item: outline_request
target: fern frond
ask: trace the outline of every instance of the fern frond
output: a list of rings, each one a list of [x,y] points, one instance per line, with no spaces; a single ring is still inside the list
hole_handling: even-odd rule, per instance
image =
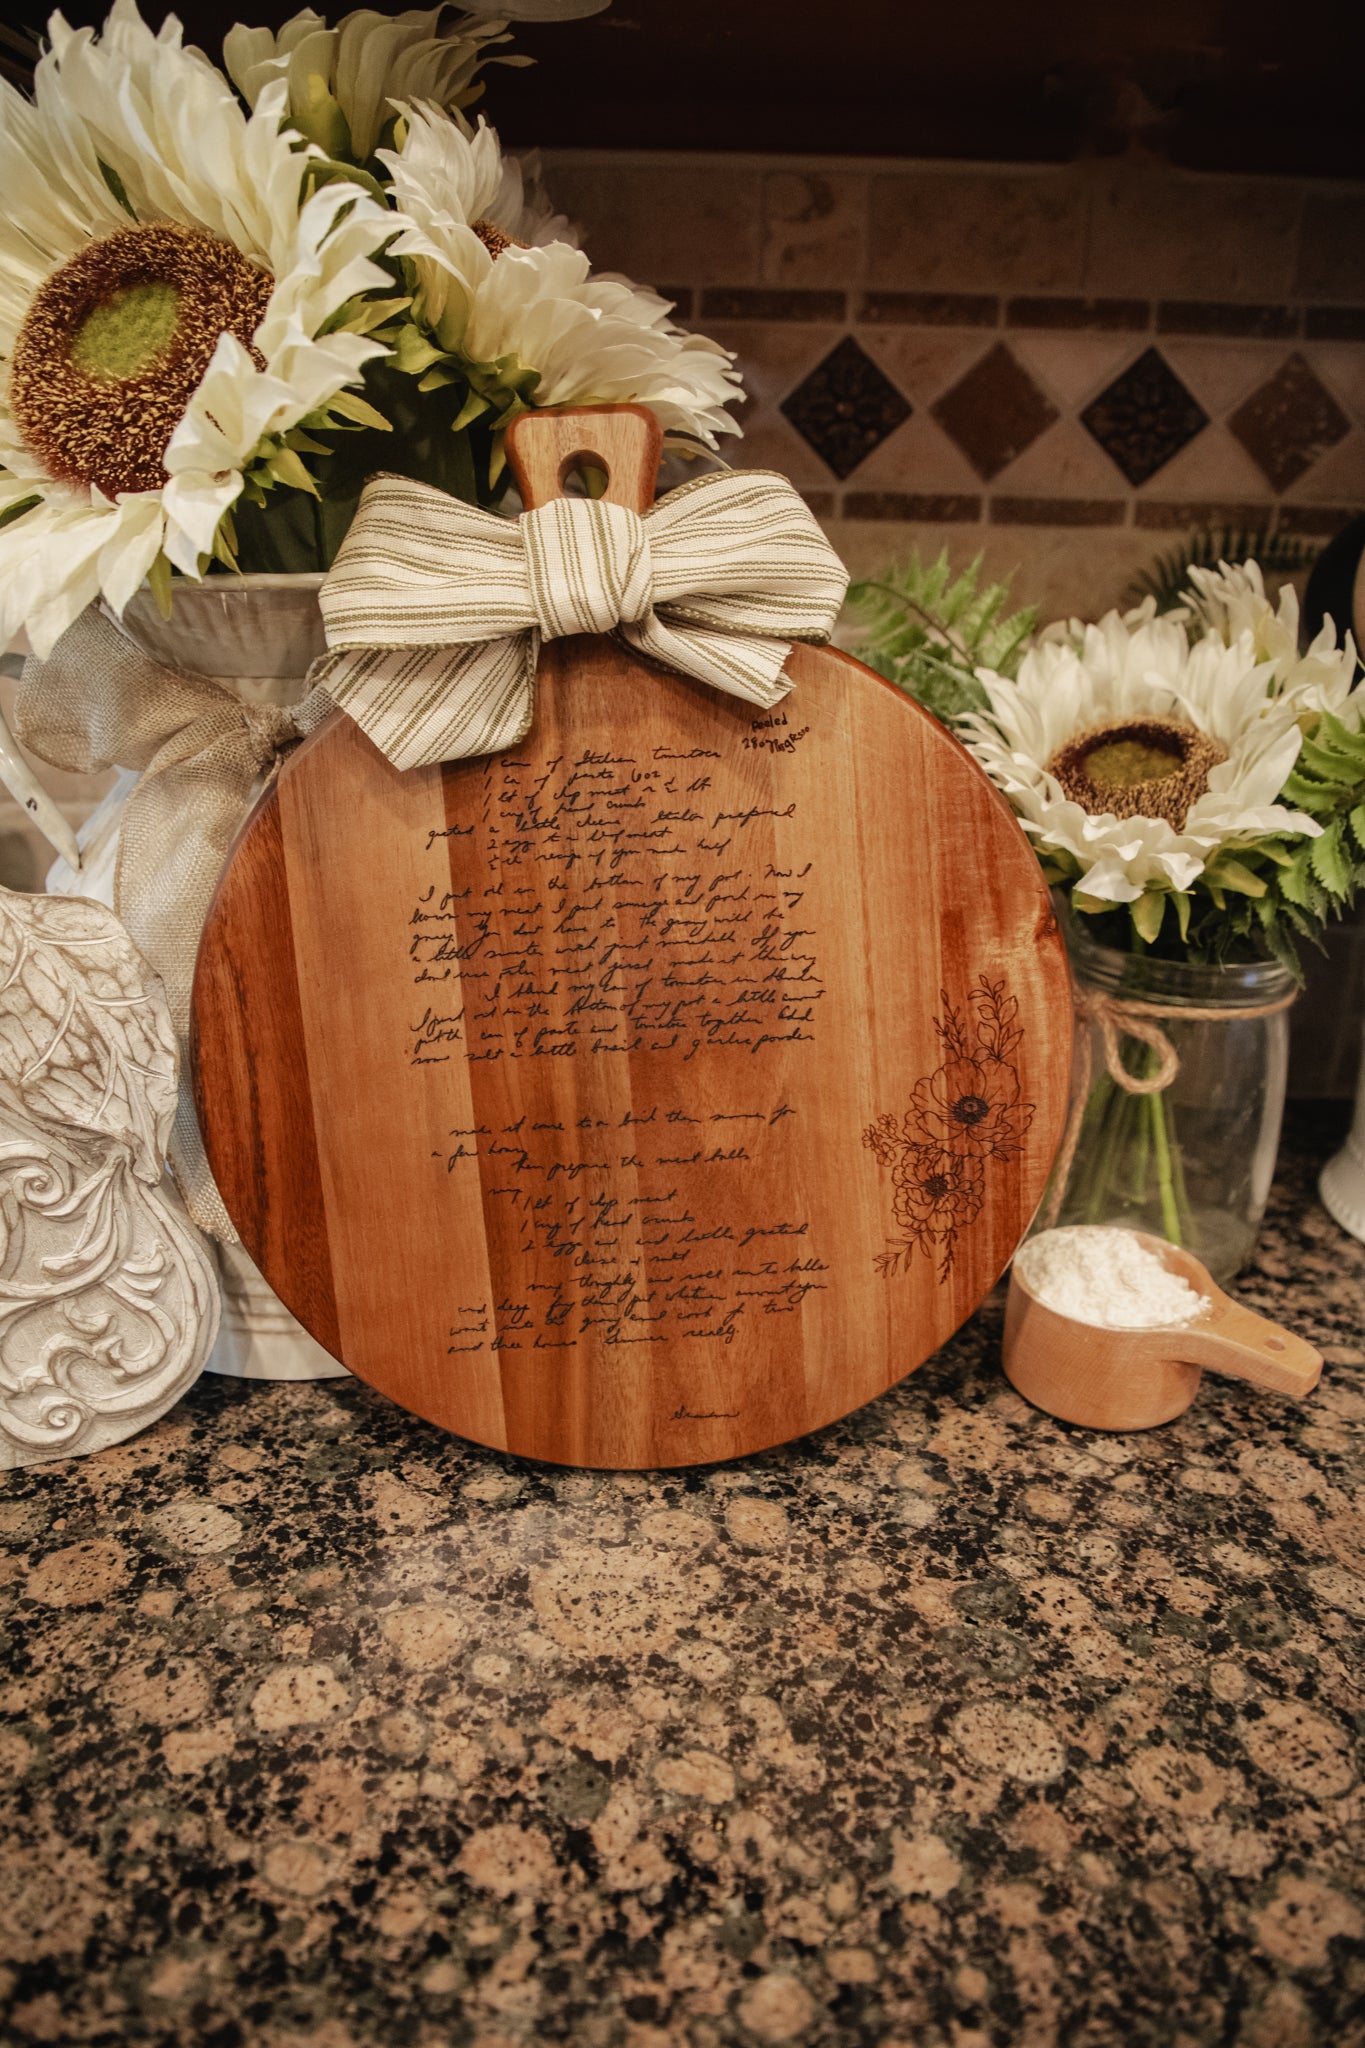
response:
[[[1125,591],[1124,603],[1131,606],[1155,596],[1158,614],[1174,610],[1189,600],[1189,572],[1192,567],[1216,568],[1220,561],[1239,564],[1253,557],[1265,573],[1288,576],[1312,567],[1325,544],[1322,540],[1252,529],[1214,528],[1191,533],[1177,546],[1159,556],[1150,569],[1136,576]]]
[[[856,651],[867,664],[908,693],[945,724],[989,704],[975,673],[980,666],[1013,677],[1037,624],[1037,607],[1008,611],[1010,581],[980,584],[981,556],[955,576],[945,548],[931,563],[915,552],[877,577],[853,583],[848,594],[848,610],[864,631]]]

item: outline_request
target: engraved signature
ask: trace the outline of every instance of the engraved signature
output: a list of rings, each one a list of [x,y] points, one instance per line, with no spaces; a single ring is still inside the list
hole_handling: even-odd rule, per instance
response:
[[[685,1419],[690,1420],[736,1419],[741,1411],[693,1411],[680,1405],[673,1413],[670,1419],[675,1420]]]

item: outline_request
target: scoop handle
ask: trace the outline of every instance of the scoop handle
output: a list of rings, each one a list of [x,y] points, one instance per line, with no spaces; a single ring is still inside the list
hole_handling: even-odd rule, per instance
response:
[[[530,511],[562,495],[567,475],[581,464],[606,472],[605,500],[643,515],[652,502],[662,449],[662,430],[655,415],[642,405],[588,406],[529,412],[520,415],[506,431],[505,452],[525,508]]]
[[[1219,1293],[1211,1297],[1211,1309],[1200,1325],[1172,1333],[1170,1353],[1180,1361],[1253,1383],[1295,1398],[1303,1398],[1317,1385],[1323,1365],[1321,1354],[1303,1338]]]

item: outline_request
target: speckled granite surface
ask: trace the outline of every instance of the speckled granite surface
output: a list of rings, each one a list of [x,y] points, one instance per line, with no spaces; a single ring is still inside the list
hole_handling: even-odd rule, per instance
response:
[[[446,1440],[355,1383],[257,1389],[210,1380],[147,1436],[96,1458],[5,1480],[0,1919],[7,2043],[158,2043],[210,2048],[502,2048],[555,2040],[619,2048],[791,2043],[977,2048],[998,2044],[1234,2044],[1262,2048],[1365,2042],[1361,1653],[1365,1638],[1360,1491],[1365,1472],[1365,1254],[1311,1202],[1312,1177],[1343,1119],[1321,1110],[1293,1120],[1263,1256],[1242,1292],[1328,1347],[1325,1382],[1304,1409],[1211,1379],[1185,1419],[1148,1437],[1095,1438],[1034,1415],[998,1377],[998,1304],[892,1395],[822,1435],[736,1468],[620,1479],[532,1468]]]

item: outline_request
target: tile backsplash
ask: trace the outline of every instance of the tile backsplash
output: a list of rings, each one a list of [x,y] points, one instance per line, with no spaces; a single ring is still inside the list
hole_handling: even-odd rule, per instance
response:
[[[916,543],[1018,571],[1018,588],[1051,612],[1099,610],[1121,598],[1132,576],[1189,528],[1219,525],[1329,538],[1365,501],[1365,185],[1197,174],[1148,163],[1089,162],[1065,168],[563,150],[545,158],[552,197],[582,223],[594,262],[655,283],[678,303],[679,316],[735,350],[748,388],[743,444],[726,446],[727,460],[780,467],[795,480],[856,572]]]
[[[745,377],[744,440],[725,444],[729,461],[779,468],[794,479],[855,574],[871,571],[915,544],[965,562],[978,553],[1048,615],[1099,612],[1122,599],[1133,577],[1192,527],[1240,527],[1324,540],[1365,506],[1365,185],[1177,172],[1155,163],[1096,161],[1065,168],[649,152],[558,151],[544,157],[551,197],[582,224],[594,263],[655,284],[677,303],[680,318],[734,349]],[[1305,1093],[1351,1092],[1365,991],[1365,925],[1341,928],[1295,1017],[1294,1088]],[[17,805],[0,805],[0,883],[39,886],[48,852]],[[77,825],[109,781],[42,772]]]

